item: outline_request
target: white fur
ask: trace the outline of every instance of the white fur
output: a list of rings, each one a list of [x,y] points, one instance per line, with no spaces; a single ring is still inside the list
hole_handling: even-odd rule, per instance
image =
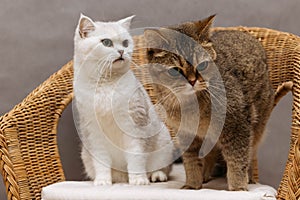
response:
[[[149,184],[149,175],[153,181],[166,181],[172,160],[172,153],[173,147],[168,130],[160,120],[146,92],[130,70],[131,55],[134,47],[132,38],[128,31],[132,17],[126,18],[116,22],[94,22],[88,17],[81,15],[74,39],[74,86],[75,104],[79,117],[79,134],[82,140],[83,146],[81,155],[87,176],[93,180],[95,185],[108,185],[114,182],[127,182],[138,185]],[[100,41],[107,38],[113,41],[113,47],[105,47]],[[112,62],[120,57],[120,50],[124,51],[123,57],[124,61]],[[124,47],[121,43],[125,40],[129,41],[128,47]],[[87,25],[86,29],[81,24]]]

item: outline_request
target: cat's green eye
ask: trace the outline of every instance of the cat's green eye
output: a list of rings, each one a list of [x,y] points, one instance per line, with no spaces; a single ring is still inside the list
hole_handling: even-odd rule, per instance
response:
[[[207,68],[209,63],[207,62],[209,61],[205,61],[201,63],[196,67],[196,68],[198,72],[202,72],[203,71]]]
[[[170,75],[174,77],[180,76],[181,74],[181,69],[177,67],[172,68],[168,69],[168,71],[169,75]]]
[[[112,40],[108,39],[102,39],[101,41],[104,46],[108,47],[112,47],[113,45],[113,44]]]
[[[124,40],[122,43],[122,44],[124,47],[128,47],[129,45],[129,41],[128,40]]]

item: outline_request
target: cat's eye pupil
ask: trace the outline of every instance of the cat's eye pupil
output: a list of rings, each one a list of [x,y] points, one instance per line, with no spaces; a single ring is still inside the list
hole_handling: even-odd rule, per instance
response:
[[[129,41],[128,40],[124,40],[122,43],[122,44],[124,47],[128,47],[129,43]]]
[[[198,72],[204,71],[208,66],[208,61],[203,61],[205,62],[200,63],[196,68]]]
[[[108,47],[112,47],[113,46],[113,42],[109,39],[102,39],[101,41],[104,46]]]
[[[180,76],[181,74],[181,70],[177,67],[172,68],[168,69],[168,73],[172,76],[177,77],[175,76]]]

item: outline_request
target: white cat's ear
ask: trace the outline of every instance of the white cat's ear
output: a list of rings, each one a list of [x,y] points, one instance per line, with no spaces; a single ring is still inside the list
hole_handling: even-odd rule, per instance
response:
[[[78,25],[79,29],[79,36],[80,34],[81,38],[85,38],[87,37],[89,33],[93,32],[95,29],[95,25],[93,21],[93,20],[86,16],[81,13]]]
[[[135,16],[136,15],[132,15],[132,16],[119,20],[118,23],[126,29],[129,30],[132,20]]]

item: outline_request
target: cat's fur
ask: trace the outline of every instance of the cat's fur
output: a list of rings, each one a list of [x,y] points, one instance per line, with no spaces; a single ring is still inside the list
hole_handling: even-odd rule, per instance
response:
[[[217,31],[211,34],[210,29],[214,16],[201,21],[185,23],[177,26],[155,30],[146,30],[144,34],[148,44],[156,46],[148,48],[147,55],[149,62],[153,64],[150,71],[153,76],[157,76],[172,84],[184,95],[190,90],[197,95],[200,113],[200,119],[189,119],[200,121],[197,134],[192,143],[183,155],[183,159],[186,175],[186,183],[183,189],[200,189],[204,180],[203,175],[207,176],[204,167],[207,159],[199,159],[198,154],[204,137],[209,125],[218,126],[218,122],[211,121],[212,109],[211,100],[213,99],[221,105],[226,103],[226,115],[224,125],[216,147],[208,156],[210,165],[215,161],[217,153],[220,149],[227,164],[227,177],[229,190],[247,190],[247,183],[252,181],[252,173],[248,178],[248,170],[251,171],[252,162],[255,158],[258,145],[273,107],[274,93],[268,77],[268,71],[265,52],[260,42],[249,34],[237,31]],[[170,94],[168,99],[163,101],[164,106],[168,115],[167,123],[176,130],[180,124],[180,106],[190,103],[189,95],[185,96],[185,101],[180,103]],[[179,134],[179,142],[184,144],[186,139],[196,134],[189,132],[189,126]],[[171,92],[164,87],[156,84],[157,97],[163,97]],[[178,32],[188,36],[201,45],[200,49],[191,43],[182,40],[182,37],[178,36]],[[171,67],[180,72],[181,76],[176,78],[167,73]],[[218,89],[224,83],[226,98],[219,97]],[[214,62],[221,76],[223,81],[216,78],[216,73],[212,72]],[[197,71],[196,67],[205,61],[207,66],[201,73]],[[175,52],[170,52],[161,49],[171,49]],[[190,60],[185,59],[184,57],[190,58]]]
[[[109,185],[115,182],[126,182],[139,185],[149,184],[149,180],[154,181],[167,181],[172,159],[172,144],[168,130],[155,112],[147,94],[130,69],[130,64],[134,45],[133,40],[129,33],[129,27],[133,17],[129,17],[116,22],[95,22],[88,17],[81,15],[75,34],[74,41],[74,91],[75,101],[74,108],[76,112],[78,131],[82,141],[82,149],[81,156],[87,176],[94,181],[94,185]]]

